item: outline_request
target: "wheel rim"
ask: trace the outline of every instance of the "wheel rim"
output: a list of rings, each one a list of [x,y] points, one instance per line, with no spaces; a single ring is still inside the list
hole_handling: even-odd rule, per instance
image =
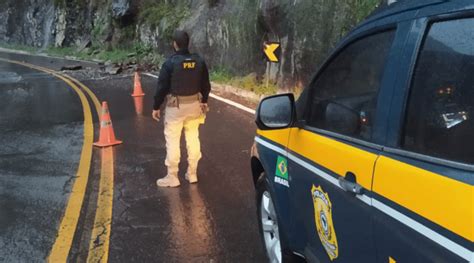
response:
[[[267,254],[269,258],[272,263],[282,261],[282,257],[280,239],[278,226],[276,213],[273,204],[271,197],[268,191],[265,191],[262,196],[260,211],[261,217],[261,223],[263,236]]]

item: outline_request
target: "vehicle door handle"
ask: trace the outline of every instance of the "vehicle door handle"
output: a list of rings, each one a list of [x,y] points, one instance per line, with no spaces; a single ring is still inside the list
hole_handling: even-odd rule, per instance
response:
[[[355,177],[352,173],[348,173],[347,172],[346,177],[340,177],[338,181],[339,181],[339,184],[342,188],[344,190],[347,192],[353,193],[357,195],[362,195],[363,193],[363,187],[355,182],[348,181],[351,179],[355,181]]]

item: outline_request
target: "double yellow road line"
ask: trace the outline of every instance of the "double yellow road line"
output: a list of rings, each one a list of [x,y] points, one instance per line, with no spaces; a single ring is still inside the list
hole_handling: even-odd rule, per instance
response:
[[[49,254],[48,262],[66,262],[71,249],[77,226],[81,212],[89,178],[91,164],[94,135],[94,128],[93,124],[92,111],[85,93],[90,97],[96,110],[97,116],[99,116],[101,109],[99,101],[93,92],[86,86],[77,80],[67,75],[42,67],[23,62],[16,61],[0,58],[0,61],[19,65],[47,73],[63,81],[71,87],[79,97],[82,105],[84,120],[84,137],[82,151],[76,176],[58,232],[55,242]],[[99,191],[93,229],[89,244],[87,262],[107,262],[111,229],[113,198],[114,174],[114,164],[113,149],[109,147],[102,150],[101,155],[101,173]]]

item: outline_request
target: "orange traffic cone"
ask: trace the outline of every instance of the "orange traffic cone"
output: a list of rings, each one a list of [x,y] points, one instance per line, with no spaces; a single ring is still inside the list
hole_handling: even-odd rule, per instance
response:
[[[132,95],[134,97],[140,97],[145,95],[142,89],[141,83],[140,76],[137,71],[136,73],[135,71],[134,84],[134,91]]]
[[[134,97],[133,100],[134,98],[134,102],[135,110],[137,115],[142,115],[143,113],[143,103],[144,97]]]
[[[102,114],[100,122],[100,134],[99,141],[95,143],[94,142],[94,146],[103,147],[105,147],[117,145],[122,143],[122,141],[116,140],[109,111],[107,102],[103,102],[102,105]]]

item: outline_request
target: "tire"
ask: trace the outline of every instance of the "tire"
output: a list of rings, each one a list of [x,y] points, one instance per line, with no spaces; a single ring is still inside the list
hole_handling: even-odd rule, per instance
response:
[[[265,175],[263,173],[257,182],[256,188],[257,196],[257,214],[259,229],[263,247],[264,247],[269,262],[274,263],[284,262],[283,263],[306,262],[304,260],[294,254],[289,250],[283,235],[279,230],[281,229],[278,220],[278,216],[273,201],[274,199],[265,179]]]

